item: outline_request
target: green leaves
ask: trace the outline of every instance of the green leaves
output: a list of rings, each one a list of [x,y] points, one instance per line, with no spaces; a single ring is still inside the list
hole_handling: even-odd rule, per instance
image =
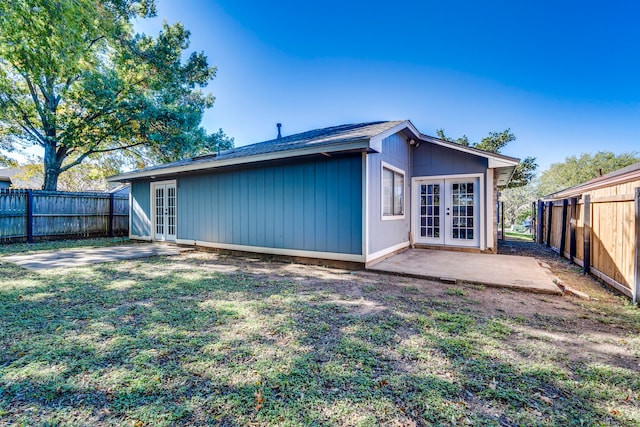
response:
[[[594,154],[584,153],[567,157],[564,162],[556,163],[553,164],[541,174],[537,191],[540,198],[566,188],[571,187],[616,170],[640,161],[640,158],[636,152],[631,152],[618,154],[608,151],[601,151]]]
[[[156,15],[154,0],[62,0],[46,2],[34,0],[17,0],[0,3],[0,132],[5,142],[40,145],[45,148],[45,189],[55,189],[59,174],[81,163],[90,156],[138,147],[154,160],[173,160],[187,153],[198,153],[211,147],[211,140],[199,126],[204,110],[213,106],[213,97],[201,91],[215,75],[216,69],[210,66],[203,52],[194,52],[183,61],[185,51],[189,46],[189,32],[181,23],[165,24],[157,37],[133,33],[131,19]]]
[[[478,143],[470,143],[468,137],[465,135],[455,140],[446,136],[443,129],[436,130],[438,138],[465,146],[470,146],[482,150],[499,154],[504,147],[516,140],[516,136],[508,128],[501,132],[491,132]],[[535,176],[536,170],[538,166],[535,158],[529,156],[522,160],[518,164],[510,181],[506,188],[515,188],[527,185]]]

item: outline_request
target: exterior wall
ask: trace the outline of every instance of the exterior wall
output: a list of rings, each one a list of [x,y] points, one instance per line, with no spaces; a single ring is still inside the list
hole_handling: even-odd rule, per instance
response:
[[[151,212],[150,189],[150,185],[149,181],[138,181],[132,183],[130,188],[131,194],[131,218],[130,235],[133,237],[142,237],[151,238]]]
[[[413,151],[413,177],[426,176],[450,175],[480,173],[485,174],[488,167],[488,159],[433,144],[422,144]]]
[[[411,147],[400,133],[385,138],[382,142],[382,152],[367,155],[368,198],[368,255],[375,254],[401,244],[409,242],[409,238],[411,215],[411,179],[412,175],[411,160]],[[404,219],[382,220],[382,161],[405,172],[404,203]]]
[[[193,241],[239,246],[362,255],[362,163],[361,154],[345,157],[324,157],[313,160],[296,160],[296,164],[289,162],[281,162],[268,165],[182,176],[178,181],[177,198],[177,237],[180,242]]]

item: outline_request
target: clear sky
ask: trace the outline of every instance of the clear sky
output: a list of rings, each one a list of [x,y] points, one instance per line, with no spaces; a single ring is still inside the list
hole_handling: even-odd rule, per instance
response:
[[[640,151],[640,2],[628,0],[588,1],[404,1],[366,2],[325,0],[321,2],[252,1],[158,0],[158,18],[138,22],[137,30],[155,35],[163,21],[183,23],[191,32],[191,50],[204,51],[219,73],[206,90],[216,95],[216,104],[206,115],[203,124],[210,132],[222,128],[239,146],[276,137],[276,122],[282,122],[284,135],[321,127],[364,121],[410,119],[421,132],[432,135],[442,127],[451,138],[465,134],[474,142],[491,132],[509,128],[519,138],[503,152],[516,157],[537,156],[541,169],[570,155],[603,150],[619,152]]]

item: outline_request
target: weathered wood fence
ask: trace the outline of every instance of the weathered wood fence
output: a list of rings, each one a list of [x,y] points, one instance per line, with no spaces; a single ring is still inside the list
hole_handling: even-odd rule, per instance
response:
[[[640,180],[595,189],[563,198],[538,201],[537,214],[537,241],[547,245],[560,254],[582,267],[585,273],[591,273],[636,302],[640,301],[640,186]]]
[[[86,193],[31,190],[13,190],[1,189],[0,194],[0,241],[7,242],[48,240],[61,238],[82,237],[115,236],[128,235],[129,223],[129,198],[108,193]]]

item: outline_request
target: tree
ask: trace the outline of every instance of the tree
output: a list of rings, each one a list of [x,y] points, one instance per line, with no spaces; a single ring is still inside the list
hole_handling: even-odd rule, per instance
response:
[[[640,162],[640,158],[636,152],[621,153],[617,155],[609,151],[601,151],[594,154],[583,153],[578,156],[573,155],[566,158],[564,162],[551,164],[549,168],[541,173],[536,191],[539,197],[543,197],[561,190],[570,187],[583,183],[597,177],[635,163]]]
[[[38,145],[44,148],[44,189],[56,190],[60,174],[99,154],[137,148],[149,156],[165,160],[179,158],[211,150],[219,138],[209,137],[199,125],[204,110],[212,106],[213,96],[204,94],[201,89],[215,76],[216,69],[209,66],[203,53],[191,53],[186,60],[182,59],[189,44],[189,32],[179,23],[171,25],[165,23],[157,37],[133,33],[132,19],[155,16],[155,0],[13,0],[0,2],[0,132],[2,147],[14,149],[29,145]]]
[[[438,129],[436,132],[439,138],[444,140],[466,146],[470,146],[482,150],[499,154],[503,148],[511,142],[516,141],[516,136],[508,129],[501,132],[490,132],[488,136],[483,138],[480,142],[476,143],[470,144],[468,137],[465,135],[455,140],[446,136],[443,129]],[[527,185],[534,178],[537,166],[535,157],[528,157],[522,159],[516,168],[507,188],[515,188]]]
[[[4,155],[0,153],[0,167],[7,167],[14,168],[18,166],[18,162],[9,157]]]
[[[532,203],[536,200],[535,193],[535,189],[533,183],[526,184],[528,185],[505,189],[500,192],[500,201],[504,203],[504,219],[506,225],[512,225],[521,222],[529,216],[532,216]]]

